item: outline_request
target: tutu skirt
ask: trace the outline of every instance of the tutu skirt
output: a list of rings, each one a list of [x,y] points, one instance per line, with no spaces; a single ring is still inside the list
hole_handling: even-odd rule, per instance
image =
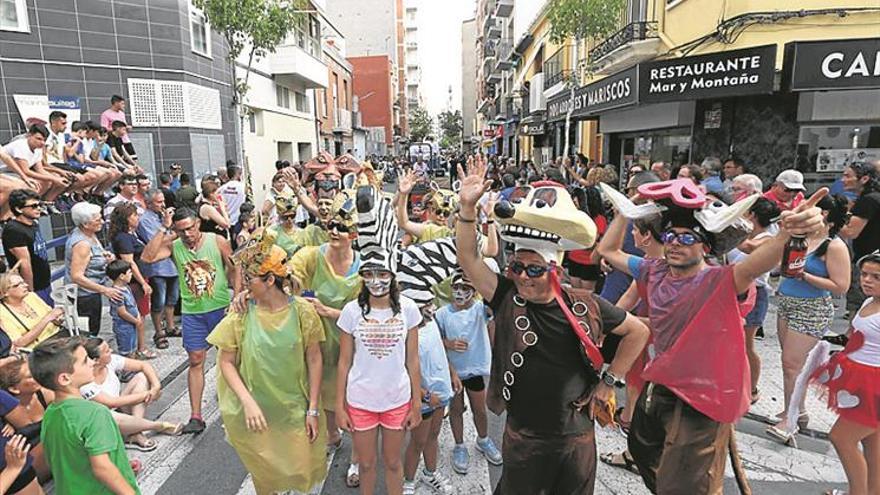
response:
[[[880,367],[867,365],[853,361],[843,352],[836,354],[824,365],[815,371],[812,377],[814,383],[827,388],[828,407],[838,413],[841,418],[872,428],[880,427]]]

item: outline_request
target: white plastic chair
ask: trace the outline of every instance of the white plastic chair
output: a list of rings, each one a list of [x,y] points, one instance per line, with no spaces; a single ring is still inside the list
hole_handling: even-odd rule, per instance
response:
[[[64,324],[69,330],[72,336],[77,336],[83,333],[83,329],[87,329],[88,325],[88,319],[84,317],[79,317],[77,309],[77,295],[78,293],[76,284],[67,284],[53,288],[51,295],[56,304],[64,310]]]

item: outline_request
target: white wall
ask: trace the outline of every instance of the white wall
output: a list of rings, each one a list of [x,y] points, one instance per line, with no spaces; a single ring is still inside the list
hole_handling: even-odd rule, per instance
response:
[[[528,31],[530,26],[537,16],[548,0],[516,0],[513,15],[513,34],[515,43]]]

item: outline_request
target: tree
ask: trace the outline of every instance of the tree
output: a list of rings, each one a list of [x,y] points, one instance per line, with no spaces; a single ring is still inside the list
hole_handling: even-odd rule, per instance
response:
[[[222,35],[227,45],[227,59],[230,68],[233,93],[231,105],[236,108],[239,118],[236,131],[239,147],[238,163],[244,164],[244,147],[243,132],[246,113],[243,106],[244,98],[248,90],[248,79],[254,59],[275,51],[276,47],[283,42],[290,32],[300,23],[307,22],[302,10],[308,6],[308,0],[192,0],[193,5],[202,11],[212,30]],[[239,79],[235,71],[237,59],[246,48],[248,57],[244,79]]]
[[[585,56],[583,64],[577,54],[581,41],[604,39],[619,29],[623,18],[623,12],[626,5],[626,0],[551,0],[548,17],[551,26],[550,37],[554,43],[561,43],[571,38],[575,41],[574,45],[575,53],[574,59],[578,64],[567,82],[570,90],[570,101],[574,100],[575,91],[580,85],[582,72],[586,76],[592,75],[592,68],[589,60]],[[570,105],[566,115],[564,155],[569,155],[569,133],[571,116],[575,105]]]
[[[414,142],[419,142],[424,140],[428,136],[432,134],[433,126],[433,119],[424,108],[419,107],[412,110],[411,112],[409,124],[410,124],[410,140]]]
[[[457,147],[460,145],[463,128],[463,120],[461,112],[457,110],[454,112],[448,111],[444,111],[439,114],[437,118],[440,131],[440,146],[444,148]]]

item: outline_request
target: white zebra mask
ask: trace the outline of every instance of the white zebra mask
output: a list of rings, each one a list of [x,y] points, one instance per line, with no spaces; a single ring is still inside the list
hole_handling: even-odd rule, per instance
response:
[[[494,213],[502,227],[501,232],[502,239],[515,245],[516,250],[532,250],[543,256],[547,262],[560,261],[561,252],[590,248],[595,242],[598,230],[589,215],[577,208],[567,190],[560,184],[550,181],[540,181],[530,185],[516,188],[507,200],[500,201],[495,207]]]

